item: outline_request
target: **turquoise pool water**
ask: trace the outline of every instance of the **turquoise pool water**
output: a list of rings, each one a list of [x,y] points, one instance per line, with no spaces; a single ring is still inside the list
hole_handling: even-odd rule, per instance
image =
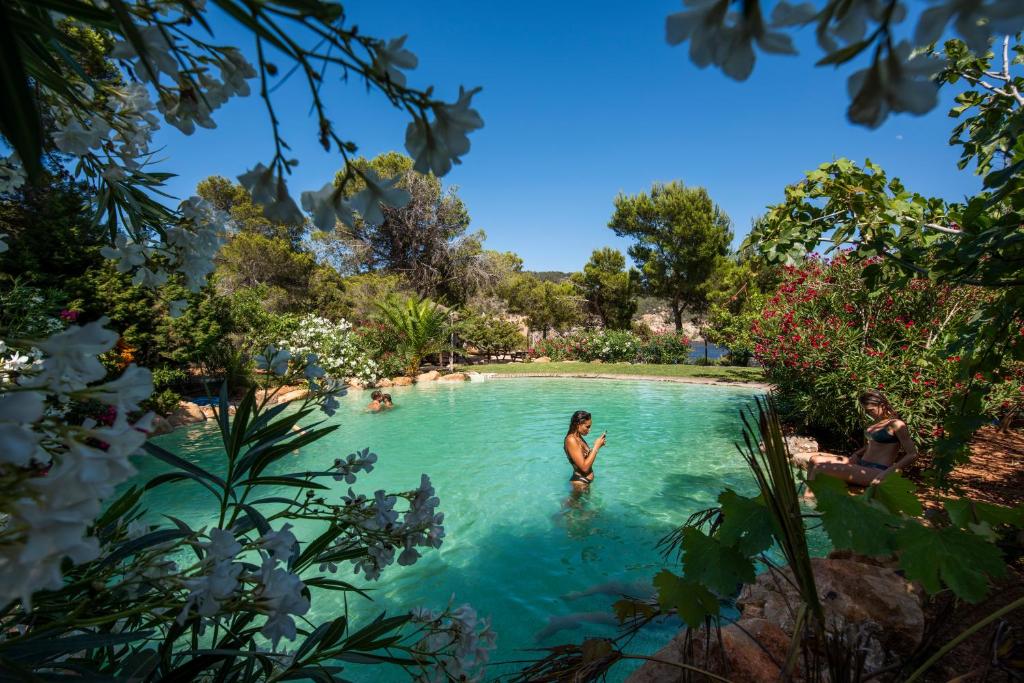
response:
[[[614,626],[587,622],[538,642],[536,635],[555,617],[607,610],[617,596],[598,593],[570,600],[563,596],[609,582],[648,582],[665,564],[655,548],[656,541],[695,511],[712,505],[723,486],[752,493],[753,483],[733,444],[741,436],[737,414],[758,392],[748,388],[648,382],[524,378],[460,384],[436,383],[390,390],[398,407],[389,413],[372,414],[362,411],[369,395],[359,391],[345,398],[334,419],[342,428],[302,451],[287,469],[326,467],[337,457],[368,446],[380,457],[374,472],[360,477],[354,489],[371,495],[375,489],[406,490],[417,487],[422,472],[430,474],[445,514],[446,537],[442,549],[428,553],[413,567],[390,566],[373,588],[374,605],[355,603],[355,613],[399,612],[413,606],[442,607],[454,593],[457,603],[471,602],[481,615],[491,615],[499,639],[493,661],[524,659],[523,649],[576,641],[588,635],[614,635]],[[594,415],[594,435],[608,431],[608,442],[595,464],[596,484],[580,508],[565,508],[570,470],[561,445],[572,411],[586,409]],[[163,486],[148,498],[151,511],[179,516],[194,524],[214,524],[214,513],[199,487]],[[213,428],[199,427],[159,437],[158,444],[207,467],[219,452],[219,437]],[[636,651],[651,651],[668,639],[679,624],[655,626],[630,645]],[[344,675],[351,680],[381,680],[389,677],[374,667],[355,667]],[[314,598],[314,613],[333,616],[339,608],[329,593]],[[141,465],[143,477],[161,470],[160,465],[149,460]],[[510,668],[494,666],[488,678]],[[336,482],[339,497],[348,485]]]

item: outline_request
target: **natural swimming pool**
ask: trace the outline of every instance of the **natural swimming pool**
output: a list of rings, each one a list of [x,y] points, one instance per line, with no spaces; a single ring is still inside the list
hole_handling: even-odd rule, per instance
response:
[[[354,604],[356,613],[400,612],[414,606],[443,607],[454,592],[457,603],[471,602],[481,615],[491,615],[499,642],[492,661],[524,659],[523,649],[580,640],[587,635],[614,635],[614,626],[590,622],[537,642],[536,635],[548,626],[550,617],[607,611],[617,596],[602,593],[569,600],[563,596],[609,582],[648,582],[665,564],[655,547],[658,539],[695,511],[712,505],[723,486],[750,494],[754,486],[733,444],[740,436],[737,410],[751,404],[758,391],[750,388],[635,381],[522,378],[457,385],[440,382],[390,390],[398,407],[389,413],[371,414],[362,411],[369,394],[357,391],[345,398],[335,418],[342,428],[304,449],[288,467],[315,468],[367,446],[380,456],[375,471],[361,476],[354,489],[370,495],[375,489],[404,490],[418,486],[421,472],[430,474],[445,514],[446,539],[440,550],[426,553],[413,567],[389,566],[380,582],[370,584],[374,604]],[[595,465],[596,484],[581,508],[565,508],[570,470],[561,445],[572,411],[583,408],[594,414],[594,436],[607,429],[609,441]],[[215,523],[214,510],[200,490],[185,496],[181,486],[164,486],[150,492],[149,510],[180,516],[194,525]],[[198,427],[159,437],[156,443],[194,462],[207,464],[219,451],[219,436],[213,428]],[[666,624],[632,642],[633,651],[651,651],[670,637],[678,625]],[[383,670],[358,666],[345,672],[346,679],[384,680]],[[312,610],[322,616],[334,616],[336,593],[316,597]],[[160,471],[156,463],[145,462],[142,476]],[[487,677],[510,669],[496,666]],[[338,496],[349,486],[337,481]]]

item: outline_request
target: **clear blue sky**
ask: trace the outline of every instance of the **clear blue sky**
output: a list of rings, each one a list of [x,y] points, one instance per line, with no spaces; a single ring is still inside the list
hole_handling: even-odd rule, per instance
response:
[[[803,172],[833,158],[872,159],[916,191],[954,201],[979,189],[977,177],[956,169],[957,152],[946,144],[953,123],[946,114],[952,93],[946,93],[939,108],[926,117],[897,116],[875,131],[854,127],[845,121],[847,70],[811,67],[819,55],[807,35],[799,58],[760,56],[752,78],[737,84],[713,69],[701,70],[689,63],[686,46],[672,48],[664,42],[664,17],[682,6],[673,0],[643,3],[591,2],[390,2],[346,2],[349,17],[366,33],[387,38],[409,33],[406,46],[420,57],[420,67],[408,75],[411,85],[435,84],[443,98],[453,100],[460,84],[485,87],[474,102],[487,124],[471,136],[472,150],[443,181],[457,186],[470,211],[474,228],[486,230],[488,248],[517,251],[532,270],[578,270],[597,246],[629,246],[606,227],[616,193],[647,190],[653,181],[681,180],[689,185],[703,185],[732,218],[738,242],[765,205],[781,201],[784,186],[800,179]],[[254,94],[218,111],[219,129],[185,137],[166,125],[158,135],[168,169],[181,175],[170,184],[175,195],[189,196],[198,180],[213,173],[233,177],[273,155],[268,124],[261,100]],[[360,153],[370,156],[389,150],[403,150],[406,119],[356,81],[329,80],[324,87],[337,129],[360,145]],[[297,200],[300,190],[320,188],[340,166],[339,156],[321,150],[300,78],[293,78],[276,93],[283,129],[301,163],[289,183]],[[218,43],[235,43],[240,35],[224,23],[217,30]]]

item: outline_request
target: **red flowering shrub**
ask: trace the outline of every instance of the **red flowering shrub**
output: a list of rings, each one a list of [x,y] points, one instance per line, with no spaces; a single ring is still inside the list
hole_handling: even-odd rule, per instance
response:
[[[941,424],[969,381],[995,384],[989,403],[993,412],[1012,408],[1007,389],[1021,396],[1019,380],[1007,385],[1013,374],[1009,367],[991,377],[960,378],[960,358],[946,351],[958,328],[971,317],[985,293],[978,288],[937,285],[926,279],[915,279],[898,292],[869,288],[862,277],[862,268],[871,265],[839,257],[829,262],[814,258],[799,268],[789,267],[776,293],[767,300],[760,319],[751,324],[755,358],[764,366],[768,380],[776,385],[780,400],[791,418],[818,433],[837,438],[859,440],[864,418],[858,412],[857,396],[868,388],[881,389],[911,428],[919,445],[926,446],[942,433]]]

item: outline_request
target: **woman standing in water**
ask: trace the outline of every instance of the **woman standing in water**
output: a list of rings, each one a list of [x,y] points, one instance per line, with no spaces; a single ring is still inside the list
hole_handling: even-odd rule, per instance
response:
[[[604,433],[596,439],[592,449],[583,438],[589,433],[592,424],[591,415],[588,411],[579,410],[574,413],[571,418],[568,432],[563,443],[565,453],[572,467],[573,472],[570,481],[574,492],[583,492],[589,489],[589,485],[595,479],[592,467],[599,451],[606,444],[606,434]]]
[[[848,457],[820,453],[811,457],[808,469],[808,479],[812,480],[821,475],[831,476],[859,486],[868,486],[878,484],[892,472],[899,471],[917,457],[918,453],[907,426],[895,411],[881,392],[869,389],[860,396],[859,402],[863,410],[873,423],[865,429],[866,444]]]

